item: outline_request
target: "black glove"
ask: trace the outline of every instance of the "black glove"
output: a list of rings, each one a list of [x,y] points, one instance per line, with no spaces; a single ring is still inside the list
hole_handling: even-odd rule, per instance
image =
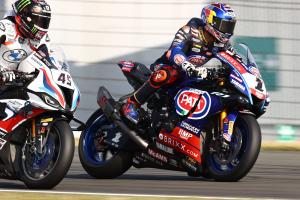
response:
[[[198,77],[203,79],[207,78],[207,68],[203,67],[197,67],[191,63],[187,61],[186,61],[182,63],[182,68],[185,72],[186,70],[187,75],[191,77],[193,76]]]
[[[1,72],[1,76],[2,82],[6,83],[11,82],[13,82],[16,78],[15,73],[13,71],[5,70]]]

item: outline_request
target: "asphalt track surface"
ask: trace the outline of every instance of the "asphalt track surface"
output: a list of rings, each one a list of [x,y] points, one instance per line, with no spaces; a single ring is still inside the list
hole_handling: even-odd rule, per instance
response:
[[[53,190],[58,191],[90,192],[95,193],[111,193],[142,194],[169,195],[176,195],[224,197],[234,197],[287,199],[300,199],[300,152],[271,152],[265,151],[260,153],[258,160],[254,167],[246,177],[240,181],[235,183],[221,182],[216,182],[199,178],[188,177],[185,173],[154,169],[138,169],[132,168],[123,175],[116,179],[108,180],[99,180],[93,178],[86,174],[80,164],[77,151],[73,163],[69,172],[62,182]],[[25,189],[24,185],[20,182],[0,179],[0,189]]]

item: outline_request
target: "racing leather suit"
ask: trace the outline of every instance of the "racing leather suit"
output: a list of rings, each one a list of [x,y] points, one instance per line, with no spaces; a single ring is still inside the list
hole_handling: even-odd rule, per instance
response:
[[[46,45],[47,49],[51,49],[49,47],[50,42],[49,38],[47,34],[39,41],[27,38],[22,37],[16,26],[15,21],[15,16],[6,16],[4,20],[0,20],[0,57],[1,55],[0,62],[0,74],[6,71],[21,71],[30,72],[23,68],[19,70],[20,63],[25,59],[33,52],[37,50],[42,44]],[[8,88],[0,83],[0,99],[15,98],[23,98],[24,95],[22,93],[17,87],[11,86]],[[0,103],[0,119],[6,117],[5,111],[6,105],[5,103]]]
[[[152,64],[150,68],[154,71],[147,82],[146,82],[136,91],[130,99],[132,102],[136,102],[140,105],[146,102],[147,99],[157,90],[162,87],[167,87],[173,84],[177,81],[182,70],[182,64],[186,61],[190,62],[197,67],[201,66],[207,62],[212,58],[212,51],[218,51],[226,49],[231,49],[232,52],[233,50],[228,42],[228,44],[215,43],[210,46],[206,43],[203,32],[204,30],[204,24],[201,19],[197,18],[192,18],[187,24],[178,30],[172,43],[168,50],[158,59]]]
[[[14,16],[9,16],[4,19],[0,21],[0,57],[1,55],[0,62],[0,68],[7,70],[18,70],[19,63],[25,59],[29,55],[33,52],[37,50],[40,45],[45,44],[49,49],[49,43],[50,41],[47,33],[40,41],[27,38],[23,38],[18,30],[14,20]]]

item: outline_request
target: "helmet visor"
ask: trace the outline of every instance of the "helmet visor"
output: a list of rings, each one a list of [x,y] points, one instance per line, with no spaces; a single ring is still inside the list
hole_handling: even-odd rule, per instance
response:
[[[219,31],[225,34],[232,35],[233,35],[234,30],[236,22],[236,20],[235,19],[231,20],[219,19],[221,18],[214,17],[214,22],[213,27],[217,29]]]
[[[31,18],[33,23],[37,26],[43,29],[47,29],[49,28],[50,20],[51,18],[47,16],[44,16],[36,14],[32,14],[32,18]]]

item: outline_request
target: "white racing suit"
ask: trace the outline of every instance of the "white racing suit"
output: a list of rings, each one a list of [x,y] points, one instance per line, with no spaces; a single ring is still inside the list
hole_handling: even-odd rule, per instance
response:
[[[0,48],[0,74],[6,71],[20,71],[29,73],[34,71],[34,69],[30,67],[28,68],[25,62],[22,66],[22,61],[28,57],[31,53],[37,50],[40,45],[45,44],[48,50],[50,49],[49,42],[50,42],[47,34],[39,41],[27,38],[22,37],[20,33],[17,28],[16,24],[14,22],[14,16],[9,16],[4,19],[0,21],[0,43],[1,41]],[[9,88],[2,83],[1,79],[0,88],[0,99],[11,99],[15,98],[18,99],[21,92],[18,87],[10,86]],[[0,102],[0,120],[6,118],[6,111],[5,113],[6,104]]]
[[[23,60],[34,51],[35,52],[40,45],[45,44],[50,50],[49,43],[50,41],[47,33],[40,41],[27,38],[23,38],[19,32],[14,22],[13,23],[14,17],[10,16],[6,19],[0,20],[0,40],[2,43],[0,47],[0,74],[2,69],[9,70],[18,70],[23,71],[19,67],[20,62]]]

